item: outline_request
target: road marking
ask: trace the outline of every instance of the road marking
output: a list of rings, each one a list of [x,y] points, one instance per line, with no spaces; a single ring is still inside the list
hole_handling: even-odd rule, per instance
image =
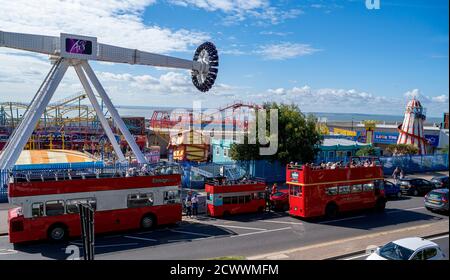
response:
[[[368,256],[370,255],[369,253],[365,253],[365,254],[355,256],[348,258],[342,259],[345,260],[351,260],[359,258]]]
[[[202,236],[206,237],[210,237],[213,236],[209,234],[199,233],[186,231],[176,230],[170,230],[171,232],[180,233],[192,235]]]
[[[425,207],[416,207],[414,208],[403,209],[391,210],[387,211],[388,214],[393,213],[401,212],[406,211],[414,210],[425,209]]]
[[[289,258],[289,256],[284,254],[277,254],[279,255],[274,255],[270,257],[267,258],[270,260],[278,260],[285,259]]]
[[[227,225],[211,224],[212,225],[220,227],[231,228],[243,229],[252,230],[263,231],[267,231],[267,229],[260,228],[248,227],[239,226]]]
[[[360,215],[362,216],[358,216],[346,218],[334,220],[319,222],[319,224],[324,224],[337,222],[342,221],[357,219],[362,218],[368,217],[365,215]]]
[[[212,226],[214,226],[228,228],[233,228],[244,229],[251,230],[264,231],[268,229],[265,229],[261,228],[247,227],[240,226],[226,225],[218,224],[214,223],[198,222],[196,223],[204,224]]]
[[[281,231],[285,230],[292,229],[291,227],[287,227],[283,228],[275,229],[261,231],[248,233],[234,235],[230,236],[230,238],[234,238],[239,237],[253,235],[265,233],[272,232]]]
[[[125,243],[121,244],[117,244],[103,245],[96,245],[95,248],[109,247],[113,247],[126,246],[138,245],[138,243]]]
[[[287,224],[297,225],[301,225],[304,223],[299,222],[295,222],[283,221],[279,221],[263,220],[259,220],[259,222],[272,223]]]
[[[437,240],[445,238],[448,238],[449,237],[448,233],[447,235],[436,237],[429,239],[427,240],[434,241],[432,240]]]
[[[126,238],[141,240],[147,241],[151,241],[155,242],[157,241],[156,239],[146,238],[131,236],[123,236]]]
[[[115,244],[99,245],[95,245],[95,248],[110,247],[128,246],[134,245],[138,245],[138,243],[124,243],[120,244]],[[79,246],[83,246],[83,244],[81,243],[73,242],[69,242],[72,244]]]
[[[19,253],[15,250],[11,249],[0,249],[0,255],[7,255]]]

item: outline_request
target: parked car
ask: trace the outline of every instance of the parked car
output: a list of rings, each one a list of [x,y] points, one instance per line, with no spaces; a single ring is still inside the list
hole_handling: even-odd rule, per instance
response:
[[[448,212],[449,210],[449,189],[435,189],[430,192],[426,195],[424,199],[425,208],[431,211],[443,211]]]
[[[402,193],[399,185],[393,183],[387,180],[384,180],[383,179],[385,196],[389,198],[400,198],[402,195]]]
[[[281,190],[271,195],[270,198],[272,205],[273,209],[276,210],[281,210],[285,211],[289,209],[289,195],[287,190]]]
[[[432,178],[431,181],[431,182],[435,184],[436,188],[449,188],[449,176],[444,175],[442,176],[437,176]]]
[[[399,183],[401,190],[402,193],[405,194],[417,196],[426,194],[427,193],[435,188],[435,184],[427,180],[419,178],[405,178],[399,180]]]
[[[370,255],[365,260],[442,260],[446,258],[445,255],[437,244],[429,240],[423,238],[415,237],[411,237],[390,242],[380,248],[378,248]]]

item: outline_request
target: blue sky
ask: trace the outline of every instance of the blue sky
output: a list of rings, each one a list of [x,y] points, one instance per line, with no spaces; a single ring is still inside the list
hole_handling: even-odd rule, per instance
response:
[[[377,10],[366,9],[365,0],[348,1],[292,0],[271,1],[265,0],[185,0],[73,1],[69,3],[51,0],[34,5],[21,1],[3,1],[0,13],[0,30],[57,35],[60,31],[96,36],[102,42],[168,54],[190,59],[197,45],[204,40],[212,40],[219,48],[220,64],[217,85],[209,94],[198,93],[190,82],[189,72],[136,66],[93,63],[94,68],[116,104],[125,105],[170,106],[192,106],[192,100],[201,100],[206,107],[216,107],[238,100],[256,102],[273,101],[297,103],[303,111],[402,114],[408,98],[415,96],[424,103],[430,116],[442,116],[443,111],[448,111],[449,92],[448,23],[448,0],[380,0],[381,7]],[[47,58],[3,49],[0,56],[0,102],[15,99],[29,101],[49,68]],[[56,98],[73,94],[82,89],[72,72],[58,91]]]

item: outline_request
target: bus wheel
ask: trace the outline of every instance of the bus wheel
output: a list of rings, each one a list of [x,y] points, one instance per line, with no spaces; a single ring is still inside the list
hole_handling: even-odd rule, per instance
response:
[[[377,212],[381,212],[384,211],[386,204],[386,200],[381,198],[376,201],[376,210]]]
[[[48,237],[51,241],[58,242],[66,239],[68,234],[68,232],[66,226],[62,224],[56,224],[52,226],[51,226],[48,231]]]
[[[335,218],[337,216],[338,212],[338,208],[336,204],[334,203],[328,203],[325,210],[325,216],[328,218]]]
[[[156,220],[154,216],[155,215],[149,214],[145,216],[141,219],[141,228],[144,229],[150,229],[154,228],[156,224]]]

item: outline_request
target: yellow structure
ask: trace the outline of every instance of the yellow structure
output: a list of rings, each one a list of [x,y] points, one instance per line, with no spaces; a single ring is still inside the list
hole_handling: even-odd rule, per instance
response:
[[[173,158],[174,160],[183,161],[191,161],[202,162],[207,161],[209,153],[210,141],[210,137],[205,135],[201,132],[192,129],[181,132],[176,135],[171,137],[168,149],[172,150]]]
[[[337,134],[348,136],[355,137],[357,136],[357,132],[355,131],[342,129],[338,128],[334,128],[333,131],[336,135]]]

